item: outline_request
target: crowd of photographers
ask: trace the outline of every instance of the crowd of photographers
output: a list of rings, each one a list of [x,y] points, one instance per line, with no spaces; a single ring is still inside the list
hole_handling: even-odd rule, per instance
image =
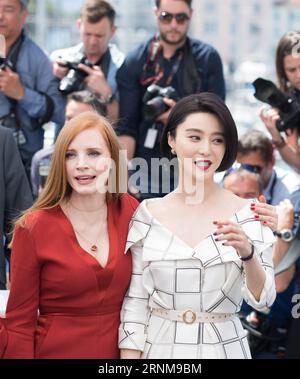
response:
[[[192,0],[155,0],[155,15],[158,27],[157,33],[132,51],[125,57],[111,41],[116,31],[114,7],[106,0],[85,0],[77,23],[81,41],[78,45],[53,52],[49,57],[33,42],[24,29],[28,12],[28,0],[0,0],[0,75],[0,183],[2,190],[0,196],[0,249],[3,241],[9,242],[9,224],[15,216],[15,209],[25,210],[31,203],[31,192],[36,197],[42,188],[50,166],[53,146],[43,149],[44,132],[43,125],[50,121],[56,124],[56,136],[66,121],[85,110],[94,109],[114,122],[123,148],[127,150],[130,171],[133,176],[139,170],[139,179],[132,190],[140,200],[151,197],[161,196],[174,189],[177,175],[164,175],[169,169],[168,164],[162,165],[162,171],[155,180],[151,174],[151,159],[160,157],[159,143],[161,130],[167,119],[171,109],[178,99],[193,93],[210,91],[225,99],[225,85],[221,59],[217,51],[210,45],[187,36],[190,21],[193,16]],[[261,111],[261,119],[270,135],[251,130],[241,137],[238,150],[237,165],[222,178],[222,184],[240,196],[251,198],[264,195],[268,203],[277,206],[279,218],[276,234],[278,238],[274,251],[274,260],[278,295],[275,303],[267,313],[258,314],[244,307],[244,326],[248,329],[254,356],[275,358],[285,356],[287,347],[293,345],[292,337],[297,333],[289,333],[289,329],[298,330],[299,326],[291,315],[293,293],[300,293],[299,257],[300,253],[299,225],[300,205],[300,180],[296,173],[300,173],[300,147],[298,142],[300,126],[300,56],[294,53],[300,41],[300,32],[290,32],[285,34],[279,43],[276,58],[278,89],[273,83],[260,78],[254,82],[256,98],[270,105]],[[2,251],[0,257],[0,289],[7,287]],[[288,171],[276,167],[275,155],[276,150],[292,170]],[[16,155],[13,138],[1,139],[1,133],[7,133],[7,128],[11,131],[20,152],[20,160]],[[164,184],[165,177],[169,180],[168,192]],[[138,164],[130,163],[133,158],[139,158]],[[146,163],[141,171],[141,159]],[[31,185],[31,190],[26,181],[26,175]],[[9,249],[4,249],[9,258]]]

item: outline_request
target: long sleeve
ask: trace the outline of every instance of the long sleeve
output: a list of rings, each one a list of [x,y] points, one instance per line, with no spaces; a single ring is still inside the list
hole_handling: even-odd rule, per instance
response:
[[[220,56],[216,50],[213,50],[209,56],[208,58],[207,65],[208,69],[209,67],[207,74],[207,88],[204,90],[217,94],[221,99],[225,100],[225,93],[226,91],[225,86],[225,82],[223,72],[223,67],[222,62]]]
[[[32,203],[32,197],[29,185],[17,146],[13,137],[12,133],[8,132],[2,135],[6,140],[4,144],[3,155],[5,183],[5,205],[4,214],[5,232],[9,231],[11,222],[18,216],[20,212],[30,207]]]
[[[31,46],[31,52],[36,59],[37,57],[39,61],[31,62],[35,68],[36,72],[30,74],[34,76],[35,83],[34,88],[31,83],[34,78],[31,78],[30,83],[27,83],[27,75],[24,80],[25,73],[23,73],[22,68],[18,66],[21,77],[23,81],[25,91],[23,99],[18,102],[18,104],[23,111],[26,112],[29,117],[33,119],[40,119],[45,122],[52,121],[58,124],[63,124],[64,120],[65,106],[65,101],[58,89],[58,80],[52,75],[52,64],[49,58],[42,52]],[[19,64],[21,65],[22,61]]]
[[[14,235],[12,252],[11,281],[11,288],[6,311],[6,317],[4,320],[0,319],[0,357],[7,358],[34,358],[34,333],[36,328],[39,299],[39,286],[40,266],[36,254],[36,250],[31,231],[27,229],[17,228]]]
[[[274,237],[270,229],[266,228],[262,228],[263,232],[263,243],[259,243],[256,241],[251,240],[254,243],[256,255],[265,271],[266,277],[259,301],[256,301],[253,295],[249,289],[246,284],[245,275],[243,275],[244,280],[243,281],[242,293],[245,300],[248,304],[257,310],[261,311],[271,306],[275,300],[276,296],[273,262],[272,257]]]
[[[119,90],[120,102],[119,100],[120,108],[120,120],[117,129],[118,135],[127,135],[132,137],[137,140],[138,137],[139,125],[141,121],[142,93],[142,88],[139,82],[139,78],[140,74],[137,69],[140,65],[139,61],[134,58],[134,53],[131,53],[125,60],[117,74],[117,81]]]
[[[133,269],[130,286],[124,300],[121,312],[121,324],[119,330],[119,348],[121,349],[144,350],[146,335],[145,331],[147,326],[149,315],[149,306],[148,308],[149,295],[143,284],[143,271],[148,263],[142,261],[142,244],[136,244],[131,247]]]

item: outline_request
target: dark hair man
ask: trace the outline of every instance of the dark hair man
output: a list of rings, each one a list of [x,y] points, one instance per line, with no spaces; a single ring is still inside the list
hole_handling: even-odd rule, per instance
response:
[[[27,174],[29,175],[32,155],[43,146],[44,132],[42,125],[50,120],[58,124],[63,124],[64,108],[61,97],[57,89],[57,79],[53,76],[51,62],[45,54],[26,34],[24,27],[28,14],[27,7],[29,0],[0,0],[0,36],[2,34],[0,50],[3,59],[0,72],[0,124],[11,129],[16,139]]]
[[[191,0],[161,0],[156,2],[155,15],[158,27],[158,33],[153,37],[130,52],[118,73],[117,78],[120,94],[120,121],[118,131],[122,145],[127,151],[129,160],[135,157],[146,159],[148,167],[150,167],[152,158],[160,158],[159,142],[161,130],[167,119],[170,109],[178,99],[194,93],[206,91],[212,92],[224,99],[225,95],[225,89],[221,59],[213,47],[203,42],[187,37],[188,30],[193,13]],[[140,185],[141,199],[156,196],[164,195],[162,180],[154,180],[154,175],[147,169],[140,171],[141,180]],[[163,105],[156,104],[156,111],[148,110],[147,115],[143,110],[146,102],[157,95],[149,87],[152,83],[164,88],[173,87],[175,92],[164,96]],[[143,98],[149,88],[147,99]],[[170,189],[174,189],[172,183]]]
[[[263,183],[263,193],[266,198],[268,203],[274,205],[278,205],[283,199],[289,199],[292,203],[296,214],[300,214],[300,179],[292,172],[290,172],[275,166],[275,157],[272,142],[264,133],[257,130],[250,130],[239,138],[237,160],[240,163],[254,166],[259,174]],[[295,224],[292,231],[293,236],[295,236],[299,226],[298,219],[298,215],[295,218]]]
[[[277,206],[284,200],[287,199],[292,203],[295,217],[289,217],[283,226],[278,222],[278,232],[275,234],[279,237],[276,246],[278,249],[274,256],[274,262],[275,266],[279,262],[283,255],[288,255],[295,248],[299,252],[299,238],[296,236],[299,231],[300,193],[300,180],[294,173],[282,169],[275,166],[275,160],[272,142],[265,134],[257,130],[249,130],[239,139],[237,161],[240,163],[250,165],[255,167],[261,178],[263,183],[263,193],[269,204]],[[269,316],[270,324],[270,330],[273,331],[278,329],[287,330],[291,319],[292,302],[291,301],[295,284],[294,282],[290,282],[287,288],[282,288],[271,308]],[[272,344],[272,356],[274,356],[275,348]],[[271,356],[260,355],[262,358]],[[281,336],[285,339],[285,333]]]
[[[69,69],[64,66],[66,62],[72,62],[77,63],[82,62],[86,59],[94,66],[90,67],[82,63],[77,67],[88,75],[82,80],[82,85],[75,89],[76,92],[87,88],[107,104],[109,117],[114,120],[118,117],[117,86],[115,77],[118,69],[123,62],[124,57],[114,44],[109,44],[116,30],[115,21],[115,11],[111,4],[104,0],[86,0],[82,8],[80,17],[77,21],[77,26],[80,32],[81,43],[75,46],[53,52],[51,58],[54,62],[53,69],[54,75],[61,79],[68,75]]]

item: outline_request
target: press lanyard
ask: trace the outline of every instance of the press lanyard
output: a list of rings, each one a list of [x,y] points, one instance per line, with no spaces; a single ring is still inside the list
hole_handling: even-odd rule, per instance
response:
[[[276,171],[274,177],[270,190],[270,196],[267,201],[268,204],[271,204],[273,199],[275,185],[277,181],[277,176]]]

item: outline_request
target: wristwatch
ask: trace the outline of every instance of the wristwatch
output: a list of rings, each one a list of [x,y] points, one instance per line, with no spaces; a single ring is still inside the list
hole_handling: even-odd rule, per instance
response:
[[[289,242],[293,240],[293,235],[291,229],[284,229],[280,231],[274,231],[274,235],[282,239],[283,241],[288,242]]]

